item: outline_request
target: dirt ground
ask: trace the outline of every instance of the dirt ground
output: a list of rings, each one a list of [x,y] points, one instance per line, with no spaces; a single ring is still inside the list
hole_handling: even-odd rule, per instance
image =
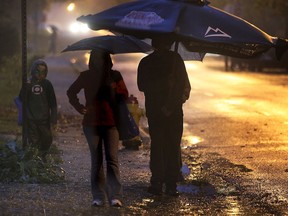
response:
[[[283,204],[280,199],[274,201],[271,194],[263,192],[255,182],[249,180],[252,171],[241,165],[233,164],[216,154],[203,154],[196,148],[188,148],[182,149],[184,165],[189,168],[190,173],[185,177],[185,181],[179,184],[180,197],[174,198],[166,196],[156,197],[149,194],[146,190],[149,184],[149,136],[141,128],[141,135],[144,143],[138,151],[124,149],[119,142],[119,156],[121,175],[124,190],[123,205],[122,209],[108,206],[99,208],[91,206],[92,197],[90,191],[90,159],[89,150],[82,132],[80,117],[69,117],[59,124],[59,130],[54,142],[62,152],[62,157],[64,162],[62,166],[66,172],[66,181],[59,184],[22,184],[18,183],[0,184],[1,201],[0,208],[0,215],[97,215],[283,215]]]

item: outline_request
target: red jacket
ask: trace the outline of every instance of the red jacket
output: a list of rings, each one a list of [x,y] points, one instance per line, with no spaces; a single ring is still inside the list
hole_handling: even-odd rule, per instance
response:
[[[93,75],[94,71],[91,72],[88,70],[81,73],[80,75],[67,91],[67,95],[69,99],[70,104],[81,114],[83,108],[87,109],[86,115],[85,113],[82,124],[85,126],[115,126],[115,109],[116,103],[122,100],[125,101],[128,97],[128,91],[122,76],[120,72],[111,70],[111,74],[109,84],[102,85],[97,88],[97,81]],[[79,99],[77,95],[83,88],[86,102],[85,106],[79,102]]]

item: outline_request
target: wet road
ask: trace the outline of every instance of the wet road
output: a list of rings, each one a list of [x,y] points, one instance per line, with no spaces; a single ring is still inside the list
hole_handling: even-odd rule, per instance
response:
[[[222,72],[222,63],[213,63],[204,66],[201,64],[192,64],[191,69],[189,73],[192,86],[192,91],[191,98],[185,106],[186,116],[186,135],[188,140],[190,139],[197,151],[205,153],[217,153],[234,164],[241,164],[251,170],[249,180],[254,186],[250,187],[251,193],[257,194],[269,194],[268,202],[273,203],[273,200],[283,201],[282,206],[287,206],[288,194],[288,138],[287,134],[288,130],[288,101],[287,97],[288,93],[288,76],[278,74],[234,73],[230,73]],[[287,210],[284,210],[283,215],[287,215]]]
[[[231,166],[243,169],[250,174],[242,180],[241,185],[252,194],[259,197],[269,204],[269,208],[274,205],[282,209],[275,214],[283,215],[288,214],[286,206],[288,202],[288,122],[288,101],[287,97],[288,91],[288,75],[262,74],[238,72],[231,73],[223,72],[223,62],[218,62],[211,58],[206,58],[203,63],[199,62],[190,62],[186,63],[192,88],[190,99],[184,106],[185,114],[185,130],[182,145],[184,154],[194,154],[203,156],[206,162],[201,164],[200,168],[196,166],[194,171],[209,170],[210,174],[214,172],[208,169],[212,163],[219,162],[219,166],[215,168],[214,175],[220,175],[222,165],[226,175],[221,175],[221,179],[230,182],[237,181],[237,176]],[[51,72],[48,77],[54,84],[59,105],[59,111],[75,113],[73,109],[68,105],[65,91],[77,76],[77,71],[73,71],[70,66],[69,59],[76,54],[68,53],[57,59],[53,57],[47,58],[48,64],[51,60]],[[114,67],[121,71],[127,85],[129,92],[137,97],[142,107],[144,103],[144,95],[138,91],[135,83],[137,66],[143,54],[131,56],[127,60],[125,55],[119,55],[114,57]],[[242,215],[258,207],[254,205],[247,207],[247,203],[238,201],[240,195],[235,196],[232,191],[231,196],[226,196],[224,200],[216,201],[229,206],[227,215]],[[222,190],[232,190],[225,183]],[[75,69],[86,68],[81,65]],[[193,171],[190,176],[193,181]]]
[[[192,91],[191,98],[185,106],[186,116],[186,134],[194,139],[194,143],[200,141],[197,145],[201,152],[216,152],[232,162],[237,164],[241,164],[253,170],[254,177],[260,182],[261,186],[273,191],[278,191],[287,201],[288,197],[288,97],[288,75],[245,73],[231,73],[221,72],[222,63],[204,64],[199,63],[188,65],[190,78],[192,86]]]

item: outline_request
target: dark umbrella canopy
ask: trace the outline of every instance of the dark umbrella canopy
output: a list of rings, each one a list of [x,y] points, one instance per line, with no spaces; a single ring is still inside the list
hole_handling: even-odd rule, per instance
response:
[[[123,36],[114,36],[109,35],[105,36],[102,36],[87,38],[81,40],[70,45],[61,52],[76,51],[87,50],[100,49],[112,54],[136,53],[147,53],[153,51],[153,47],[147,43],[134,37],[125,35]],[[182,56],[183,60],[191,60],[202,61],[206,53],[193,52],[187,51],[187,49],[180,45],[178,51],[181,56]]]
[[[79,17],[78,20],[82,22],[88,23],[89,27],[94,30],[105,29],[131,35],[142,38],[165,37],[170,36],[176,41],[180,41],[189,51],[206,53],[204,52],[215,53],[237,57],[254,57],[276,46],[278,38],[269,35],[253,25],[240,18],[216,8],[208,5],[207,1],[195,0],[139,0],[119,5],[106,10],[97,14]],[[287,47],[287,40],[284,40],[281,46]]]
[[[152,46],[136,38],[129,36],[119,36],[105,35],[107,36],[102,36],[87,38],[81,40],[71,45],[70,45],[61,52],[73,51],[86,50],[100,49],[112,54],[131,53],[137,53],[139,52],[146,53],[153,50]]]

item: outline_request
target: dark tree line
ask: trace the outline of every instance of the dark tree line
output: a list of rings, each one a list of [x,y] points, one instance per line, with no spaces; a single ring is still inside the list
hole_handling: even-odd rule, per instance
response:
[[[3,58],[7,56],[8,57],[12,56],[17,52],[19,52],[20,48],[20,33],[19,31],[21,27],[20,12],[20,0],[1,0],[0,3],[0,45],[1,49],[0,56],[0,63]]]
[[[1,49],[0,56],[0,64],[3,58],[8,58],[18,53],[21,53],[21,0],[1,0],[0,3],[0,45]],[[27,0],[27,19],[35,25],[41,21],[42,12],[47,8],[48,8],[50,3],[57,1],[67,1],[65,0]],[[37,33],[37,28],[33,28],[33,24],[32,26],[28,26],[28,31],[33,31]]]

